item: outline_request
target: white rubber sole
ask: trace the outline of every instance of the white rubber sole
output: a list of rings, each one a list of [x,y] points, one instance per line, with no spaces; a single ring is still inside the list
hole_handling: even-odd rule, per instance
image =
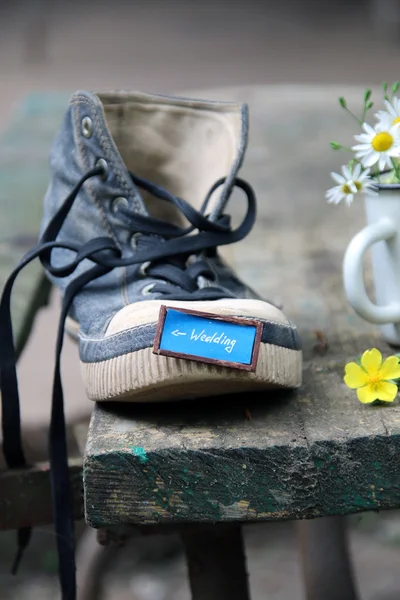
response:
[[[100,362],[92,363],[81,363],[81,371],[89,399],[96,401],[151,402],[170,401],[248,391],[253,391],[274,388],[298,388],[302,381],[302,352],[270,344],[261,343],[256,370],[251,372],[229,368],[183,359],[161,356],[153,353],[150,347]]]

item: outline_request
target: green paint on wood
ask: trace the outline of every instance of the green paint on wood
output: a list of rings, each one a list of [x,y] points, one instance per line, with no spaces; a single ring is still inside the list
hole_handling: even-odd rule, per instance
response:
[[[220,398],[217,407],[214,401],[182,404],[175,413],[170,407],[160,407],[155,418],[153,408],[96,406],[91,426],[84,469],[86,518],[95,527],[118,524],[275,520],[334,515],[398,506],[400,495],[400,424],[397,413],[383,407],[368,411],[354,400],[351,391],[346,389],[336,364],[325,362],[323,380],[319,363],[306,368],[303,390],[295,394],[278,394],[275,401],[263,402],[261,396],[253,395],[254,404],[246,397],[246,406],[250,408],[252,421],[243,417],[243,402],[240,397]],[[145,448],[148,461],[144,464],[132,454],[132,448]],[[384,427],[381,420],[384,415],[386,422]]]
[[[140,463],[144,464],[147,463],[148,459],[146,452],[144,449],[145,448],[133,446],[131,449],[133,454],[138,457]]]

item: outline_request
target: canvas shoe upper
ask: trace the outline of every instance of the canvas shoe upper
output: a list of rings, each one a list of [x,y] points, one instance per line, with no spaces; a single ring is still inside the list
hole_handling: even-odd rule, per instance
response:
[[[44,203],[43,232],[78,180],[97,165],[104,168],[104,175],[91,178],[80,190],[56,240],[83,245],[101,236],[110,238],[126,260],[126,266],[117,267],[87,285],[74,297],[66,327],[78,337],[82,371],[88,396],[96,400],[154,401],[262,387],[274,384],[295,388],[299,383],[301,360],[296,330],[276,306],[265,302],[226,266],[215,247],[235,240],[225,210],[235,183],[252,194],[251,187],[237,178],[247,144],[248,114],[246,105],[185,99],[130,92],[102,93],[77,92],[73,97],[51,152],[51,181]],[[187,377],[182,377],[180,362],[156,356],[152,352],[160,304],[171,306],[175,301],[179,307],[194,307],[205,312],[261,319],[265,324],[262,342],[287,351],[277,373],[267,372],[262,351],[258,370],[253,374],[215,368],[205,364],[187,365]],[[61,279],[49,272],[53,280],[64,291],[70,282],[89,268],[90,261],[81,262],[71,274]],[[61,267],[72,259],[73,252],[57,248],[52,254],[52,267]],[[255,216],[255,203],[251,197],[247,221],[237,237],[242,237],[249,231]],[[168,243],[174,243],[179,253],[169,256]],[[151,261],[151,252],[158,249],[162,256]],[[190,225],[198,234],[192,231],[183,235]],[[181,199],[186,200],[190,206],[183,207]]]

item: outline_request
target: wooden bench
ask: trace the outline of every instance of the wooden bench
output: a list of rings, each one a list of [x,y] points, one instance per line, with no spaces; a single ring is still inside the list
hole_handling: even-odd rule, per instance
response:
[[[343,93],[350,102],[360,103],[363,91],[290,86],[269,86],[195,92],[197,97],[248,101],[250,108],[250,144],[242,175],[253,185],[258,197],[259,212],[255,229],[246,241],[224,250],[224,254],[246,280],[268,298],[283,302],[287,314],[298,324],[304,345],[304,385],[298,393],[271,392],[160,406],[96,406],[91,422],[83,471],[85,516],[89,524],[113,535],[121,527],[150,533],[180,531],[186,545],[193,599],[245,600],[248,596],[245,562],[240,528],[245,523],[289,519],[311,519],[400,506],[399,406],[363,407],[342,381],[344,363],[374,345],[387,354],[390,350],[381,339],[377,329],[361,321],[344,302],[341,278],[341,264],[346,243],[364,222],[361,204],[351,208],[326,206],[324,194],[330,183],[329,172],[338,168],[344,158],[329,149],[330,139],[349,142],[348,121],[337,106],[336,97]],[[48,180],[47,161],[50,142],[59,124],[67,100],[65,95],[34,95],[19,116],[18,122],[0,142],[0,191],[3,209],[0,277],[4,280],[20,256],[36,241],[43,194]],[[304,521],[301,535],[308,600],[352,599],[355,595],[345,542],[344,522],[338,517]],[[24,471],[0,473],[0,530],[52,522],[47,464]],[[23,347],[36,312],[47,300],[49,288],[37,264],[22,276],[15,293],[14,315],[19,350]],[[76,519],[83,517],[82,473],[80,457],[71,457],[71,477],[74,487]],[[242,213],[239,193],[229,205],[234,216]],[[86,429],[78,435],[81,444]]]

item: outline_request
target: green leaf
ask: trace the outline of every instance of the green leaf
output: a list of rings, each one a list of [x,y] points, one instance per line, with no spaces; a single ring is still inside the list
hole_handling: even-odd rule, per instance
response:
[[[366,106],[366,110],[370,110],[374,105],[374,102],[370,101]]]
[[[332,149],[337,150],[341,149],[342,147],[342,145],[337,142],[333,141],[331,141],[330,144]]]
[[[371,96],[372,91],[371,89],[367,89],[364,94],[364,103],[367,103]]]
[[[347,104],[344,98],[345,97],[339,97],[339,104],[340,104],[342,108],[347,108]]]
[[[395,82],[392,86],[392,93],[395,94],[398,90],[400,86],[400,82],[396,81],[398,82]]]
[[[387,82],[383,82],[382,84],[383,92],[384,99],[389,100],[389,97],[387,93],[388,84]]]

